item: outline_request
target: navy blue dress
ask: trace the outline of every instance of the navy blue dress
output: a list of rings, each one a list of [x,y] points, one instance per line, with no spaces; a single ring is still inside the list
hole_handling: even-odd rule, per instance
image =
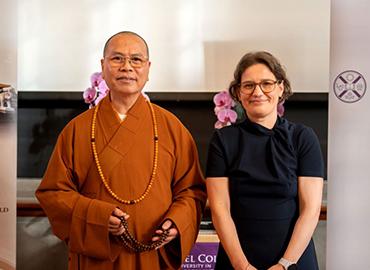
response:
[[[216,130],[211,140],[209,149],[206,173],[207,177],[229,177],[229,186],[231,215],[235,224],[241,245],[250,263],[260,270],[266,269],[277,263],[284,253],[290,240],[299,212],[297,185],[299,176],[323,177],[324,165],[319,143],[317,137],[312,129],[300,124],[293,123],[279,116],[272,130],[247,120],[242,123]],[[298,262],[299,270],[317,270],[318,266],[313,242],[312,240]],[[216,269],[233,269],[223,248],[220,243],[216,264]]]

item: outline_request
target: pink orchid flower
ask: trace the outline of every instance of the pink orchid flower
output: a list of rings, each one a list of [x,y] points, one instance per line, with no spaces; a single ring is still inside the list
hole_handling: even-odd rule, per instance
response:
[[[109,89],[105,81],[106,80],[102,80],[98,85],[98,91],[105,96],[108,93]]]
[[[103,82],[102,73],[100,72],[96,72],[92,74],[90,78],[91,84],[94,87],[98,87],[98,85],[99,85],[102,80]]]
[[[91,87],[87,88],[83,93],[83,96],[85,103],[90,103],[94,101],[97,95],[97,92],[95,87]]]
[[[217,115],[217,119],[222,122],[228,122],[235,123],[237,118],[237,114],[234,110],[226,108],[227,109],[220,110]]]
[[[106,95],[107,94],[99,93],[98,91],[98,95],[97,97],[94,101],[94,102],[90,104],[90,107],[96,106]]]
[[[219,112],[225,108],[222,106],[215,106],[214,111],[217,116]]]
[[[284,105],[284,101],[283,101],[279,103],[278,102],[277,109],[277,113],[281,118],[284,114],[285,110],[283,103]]]
[[[213,100],[216,106],[219,107],[223,107],[230,108],[236,105],[235,104],[235,103],[228,92],[226,91],[222,91],[215,95]]]

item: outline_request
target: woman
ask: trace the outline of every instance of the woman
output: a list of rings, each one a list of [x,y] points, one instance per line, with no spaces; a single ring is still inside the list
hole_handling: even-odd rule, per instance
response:
[[[207,167],[207,178],[206,182],[213,222],[221,242],[217,258],[216,269],[230,269],[251,270],[256,269],[283,270],[292,269],[314,270],[318,268],[312,236],[318,221],[321,206],[323,182],[323,160],[318,140],[312,129],[302,125],[293,123],[277,116],[277,105],[292,94],[289,81],[279,61],[268,52],[255,52],[246,54],[240,61],[234,73],[234,80],[230,83],[229,91],[233,98],[241,103],[246,113],[247,119],[242,123],[216,130],[210,143]]]

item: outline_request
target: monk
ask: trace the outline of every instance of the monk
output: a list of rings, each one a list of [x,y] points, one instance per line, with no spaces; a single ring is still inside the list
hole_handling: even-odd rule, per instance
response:
[[[111,37],[106,43],[101,63],[103,76],[110,90],[108,95],[95,107],[88,110],[70,121],[60,134],[43,179],[35,194],[48,217],[54,233],[68,244],[69,252],[69,269],[109,270],[151,269],[149,270],[179,269],[195,242],[206,198],[204,181],[200,168],[196,146],[189,132],[174,115],[144,98],[141,92],[148,79],[150,64],[148,47],[144,39],[134,32],[119,32]]]

